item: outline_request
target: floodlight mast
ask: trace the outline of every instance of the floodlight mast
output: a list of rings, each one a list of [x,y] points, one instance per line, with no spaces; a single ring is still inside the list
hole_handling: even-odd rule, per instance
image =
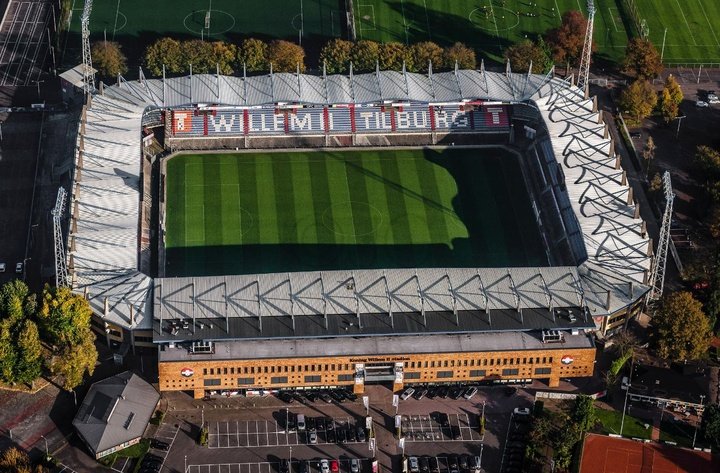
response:
[[[592,48],[593,25],[594,21],[595,9],[593,0],[588,0],[587,6],[588,8],[588,18],[582,56],[578,76],[578,86],[584,93],[587,98],[588,95],[589,71],[590,67]]]
[[[51,212],[53,218],[55,265],[56,283],[56,287],[65,287],[70,285],[66,260],[66,255],[63,242],[62,231],[62,217],[64,212],[67,193],[63,187],[59,187],[55,206]]]
[[[665,272],[670,240],[670,232],[672,221],[674,194],[672,188],[670,173],[667,170],[662,177],[664,195],[666,203],[658,244],[657,250],[651,271],[650,280],[650,284],[651,289],[648,295],[648,303],[654,302],[660,299],[663,293]]]
[[[81,18],[82,53],[83,67],[84,89],[86,94],[90,94],[95,91],[94,82],[94,71],[92,64],[91,51],[89,37],[89,21],[92,9],[92,0],[86,0],[84,6]]]

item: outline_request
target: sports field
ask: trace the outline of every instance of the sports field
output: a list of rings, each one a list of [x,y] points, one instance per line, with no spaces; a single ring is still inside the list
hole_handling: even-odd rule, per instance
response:
[[[516,157],[499,149],[420,149],[416,150],[285,152],[226,154],[183,154],[168,160],[166,176],[166,276],[242,274],[311,270],[420,267],[489,267],[548,265]]]
[[[649,37],[660,51],[662,47],[666,27],[665,47],[663,57],[664,63],[715,63],[714,67],[720,67],[720,0],[634,0],[640,18],[645,19],[649,28]]]
[[[502,60],[503,52],[508,46],[529,36],[533,37],[559,25],[562,13],[569,10],[580,10],[587,16],[586,0],[407,0],[355,0],[355,21],[358,38],[409,43],[430,40],[445,45],[460,41],[474,47],[481,57]],[[596,9],[594,37],[598,53],[608,59],[617,60],[623,56],[628,37],[619,5],[615,0],[595,0]]]
[[[266,39],[280,38],[298,42],[299,32],[303,28],[303,42],[320,43],[335,37],[346,37],[346,18],[344,1],[340,0],[209,0],[159,0],[149,3],[143,0],[95,0],[90,20],[91,41],[106,39],[120,41],[128,54],[141,54],[144,46],[161,37],[168,36],[178,39],[206,38],[236,42],[247,37]],[[70,28],[73,37],[67,47],[72,50],[79,50],[80,21],[84,0],[75,0]],[[206,13],[210,11],[209,28],[205,27]]]

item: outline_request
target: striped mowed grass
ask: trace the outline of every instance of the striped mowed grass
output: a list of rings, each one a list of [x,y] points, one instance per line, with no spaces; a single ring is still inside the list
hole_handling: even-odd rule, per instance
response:
[[[181,154],[168,160],[166,175],[166,276],[237,274],[314,270],[409,267],[521,266],[546,264],[544,252],[516,157],[500,149],[434,149],[273,152],[226,154]]]

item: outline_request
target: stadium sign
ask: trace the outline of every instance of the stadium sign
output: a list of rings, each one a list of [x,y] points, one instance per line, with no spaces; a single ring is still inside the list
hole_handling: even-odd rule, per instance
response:
[[[565,365],[569,365],[573,363],[574,359],[574,358],[568,355],[564,355],[561,359],[561,363]]]
[[[193,376],[194,372],[195,371],[190,368],[186,368],[188,367],[181,369],[180,373],[182,376],[188,378]]]

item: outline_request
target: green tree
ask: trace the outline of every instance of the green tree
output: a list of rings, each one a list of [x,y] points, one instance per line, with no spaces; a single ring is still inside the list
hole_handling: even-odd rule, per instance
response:
[[[427,41],[429,42],[418,42],[409,47],[409,54],[414,72],[427,72],[428,70],[429,63],[432,62],[434,70],[442,68],[444,62],[443,49],[435,43]]]
[[[63,388],[69,391],[82,384],[83,380],[85,374],[92,375],[96,366],[98,355],[94,343],[95,337],[91,330],[87,329],[85,332],[83,341],[77,345],[67,345],[60,349],[55,357],[51,366],[52,372],[62,376],[64,380]]]
[[[697,147],[695,157],[695,163],[705,175],[711,179],[715,179],[720,178],[720,152],[708,146],[701,145]]]
[[[456,42],[451,46],[444,49],[445,68],[454,68],[457,61],[459,69],[469,69],[474,70],[477,66],[477,61],[475,51],[471,48],[460,42]]]
[[[86,299],[80,295],[72,293],[70,289],[66,287],[52,288],[46,285],[43,291],[41,308],[38,312],[38,317],[45,339],[51,344],[57,346],[70,346],[82,344],[90,327],[92,311]]]
[[[511,69],[515,72],[526,73],[532,61],[532,73],[544,73],[548,71],[548,66],[551,62],[546,50],[543,49],[541,45],[534,43],[529,38],[509,46],[505,51],[505,57],[510,63]]]
[[[215,71],[216,67],[215,62],[215,52],[212,43],[197,39],[193,40],[183,41],[181,45],[184,53],[183,62],[183,72],[189,72],[191,65],[193,74],[201,74]]]
[[[549,30],[546,36],[546,40],[552,52],[552,56],[555,61],[559,63],[564,63],[568,62],[574,65],[578,64],[583,50],[585,34],[587,26],[587,21],[579,11],[570,10],[563,13],[560,27]]]
[[[267,56],[267,44],[259,39],[250,38],[244,40],[238,49],[237,57],[240,65],[245,65],[247,71],[252,72],[268,71]]]
[[[352,42],[340,39],[334,39],[325,44],[320,53],[320,66],[325,65],[327,73],[331,74],[342,73],[348,70],[351,59],[351,54],[353,46]]]
[[[267,52],[267,61],[272,64],[273,72],[296,72],[299,65],[300,72],[305,72],[305,66],[304,62],[305,56],[305,52],[302,47],[290,42],[282,40],[274,40],[268,45]]]
[[[98,71],[101,77],[106,78],[114,78],[118,75],[125,74],[128,70],[127,63],[127,59],[121,50],[120,44],[113,41],[100,41],[93,44],[91,50],[93,65]]]
[[[704,410],[701,422],[701,433],[703,437],[711,446],[715,450],[720,449],[720,405],[716,404],[709,404]]]
[[[406,70],[410,71],[414,70],[412,60],[409,56],[408,48],[404,44],[397,42],[390,42],[386,43],[380,44],[379,55],[380,68],[383,70],[393,70],[398,71],[402,70],[403,61],[405,62]]]
[[[577,425],[582,432],[586,432],[592,429],[597,419],[595,412],[594,400],[592,397],[585,395],[578,395],[575,400],[571,414],[571,419],[575,425]]]
[[[212,43],[213,54],[213,58],[216,65],[215,70],[219,67],[220,73],[226,75],[233,74],[234,70],[234,66],[237,58],[238,52],[237,46],[231,43],[227,43],[222,41],[217,41]]]
[[[17,348],[18,354],[16,370],[16,381],[31,384],[41,375],[42,367],[42,349],[37,326],[32,320],[25,320],[21,330],[17,338]]]
[[[363,72],[374,71],[379,60],[379,52],[380,50],[378,42],[367,40],[361,40],[354,43],[351,52],[351,59],[354,71]]]
[[[623,111],[629,113],[632,118],[638,122],[647,117],[651,114],[657,103],[657,95],[648,81],[644,80],[636,80],[622,92],[620,100],[620,105]]]
[[[46,471],[45,468],[40,465],[33,467],[32,463],[27,453],[16,447],[10,447],[3,452],[0,456],[0,473],[42,473]]]
[[[652,160],[654,159],[656,150],[656,146],[652,137],[653,136],[648,136],[648,137],[641,153],[645,161],[646,175],[648,175],[652,164]]]
[[[18,356],[13,335],[14,322],[10,318],[0,321],[0,374],[4,381],[12,383],[16,382],[16,368]]]
[[[661,309],[657,311],[653,319],[654,337],[658,352],[661,357],[674,361],[696,360],[702,358],[708,350],[711,338],[711,329],[709,319],[702,310],[702,305],[690,292],[682,291],[673,293],[664,298]]]
[[[176,74],[181,73],[185,71],[184,53],[180,41],[170,38],[161,38],[149,46],[145,52],[144,62],[146,67],[150,73],[159,77],[162,73],[164,64],[167,73]]]
[[[679,107],[683,99],[682,91],[679,85],[671,74],[666,80],[664,87],[660,95],[660,109],[665,122],[668,123],[679,115]]]
[[[709,319],[711,323],[711,329],[715,325],[720,315],[720,248],[718,248],[715,253],[714,260],[712,267],[712,273],[710,279],[710,292],[705,307]]]
[[[625,73],[640,79],[652,79],[658,76],[663,70],[663,66],[658,51],[650,40],[642,37],[637,37],[630,40],[626,47],[626,54],[622,64],[622,69]]]

